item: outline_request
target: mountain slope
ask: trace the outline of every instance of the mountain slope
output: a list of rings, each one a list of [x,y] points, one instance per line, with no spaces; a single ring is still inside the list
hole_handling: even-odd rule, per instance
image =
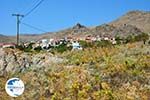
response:
[[[131,25],[125,24],[118,26],[117,26],[106,24],[98,26],[95,28],[95,33],[94,31],[95,35],[105,36],[103,37],[107,36],[108,37],[116,37],[114,36],[118,35],[122,37],[125,37],[131,34],[139,34],[143,32],[135,26]]]
[[[111,23],[110,24],[110,25],[119,26],[123,24],[129,24],[135,26],[141,30],[142,31],[148,33],[150,33],[150,12],[138,11],[131,11],[129,12],[118,19],[114,21]]]
[[[16,41],[11,37],[0,34],[0,43],[7,42],[7,43],[12,42]],[[13,40],[14,40],[15,41],[13,41]]]

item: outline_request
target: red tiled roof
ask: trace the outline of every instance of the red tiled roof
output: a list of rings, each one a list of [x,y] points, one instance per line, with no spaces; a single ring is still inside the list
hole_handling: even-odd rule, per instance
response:
[[[16,44],[14,43],[0,43],[0,46],[9,45],[16,46]]]

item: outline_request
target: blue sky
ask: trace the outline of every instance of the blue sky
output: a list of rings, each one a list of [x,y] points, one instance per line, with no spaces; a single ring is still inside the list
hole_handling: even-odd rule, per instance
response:
[[[28,16],[23,19],[22,22],[27,23],[31,25],[50,32],[58,31],[72,26],[79,22],[80,23],[87,26],[94,26],[110,22],[125,14],[127,12],[133,10],[135,10],[150,11],[150,1],[148,0],[46,0]],[[12,13],[19,13],[24,14],[29,11],[34,3],[35,2],[39,0],[1,0],[0,5],[0,34],[9,35],[15,35],[16,33],[16,18],[11,16]],[[23,34],[29,33],[36,34],[43,33],[40,31],[38,31],[30,28],[21,24],[21,28],[20,32]]]

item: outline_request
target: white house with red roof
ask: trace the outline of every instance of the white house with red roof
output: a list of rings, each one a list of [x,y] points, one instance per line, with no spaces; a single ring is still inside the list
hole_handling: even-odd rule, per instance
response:
[[[14,43],[0,43],[0,48],[10,48],[11,47],[15,48],[16,46],[16,44]]]

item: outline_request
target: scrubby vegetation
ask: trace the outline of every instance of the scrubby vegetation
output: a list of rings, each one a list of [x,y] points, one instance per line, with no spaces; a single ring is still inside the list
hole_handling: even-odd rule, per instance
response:
[[[144,45],[148,39],[149,41],[149,35],[146,33],[140,33],[142,34],[134,35],[133,34],[126,36],[128,37],[121,37],[117,35],[116,34],[115,38],[117,42],[117,44],[126,43],[124,44],[128,43],[131,43],[136,42],[143,41]]]
[[[39,46],[33,49],[37,52],[40,52],[42,50],[41,46]]]
[[[33,47],[32,47],[34,43],[30,43],[28,46],[20,45],[16,46],[16,48],[22,51],[27,52],[32,52]],[[35,50],[37,50],[36,48]],[[39,51],[39,50],[38,49],[38,51]]]
[[[72,49],[71,45],[70,47],[67,47],[67,44],[63,43],[58,46],[54,47],[51,48],[51,52],[57,52],[62,53],[66,51],[70,51]]]
[[[99,47],[108,47],[109,45],[109,47],[113,45],[110,41],[106,40],[101,40],[103,41],[97,41],[89,42],[83,41],[79,41],[80,45],[84,48],[88,48]]]
[[[106,47],[100,48],[102,47],[97,47],[87,48],[82,51],[65,51],[62,53],[56,53],[56,55],[61,57],[66,60],[62,63],[49,65],[42,68],[34,68],[34,66],[29,68],[22,73],[17,73],[13,74],[9,73],[4,77],[0,77],[0,100],[5,100],[12,99],[6,93],[4,87],[5,87],[5,83],[9,78],[14,77],[19,77],[24,81],[25,85],[25,90],[24,94],[17,98],[14,99],[19,100],[24,100],[28,99],[41,100],[149,100],[150,98],[150,46],[146,45],[143,45],[143,43],[130,43],[126,44]]]

